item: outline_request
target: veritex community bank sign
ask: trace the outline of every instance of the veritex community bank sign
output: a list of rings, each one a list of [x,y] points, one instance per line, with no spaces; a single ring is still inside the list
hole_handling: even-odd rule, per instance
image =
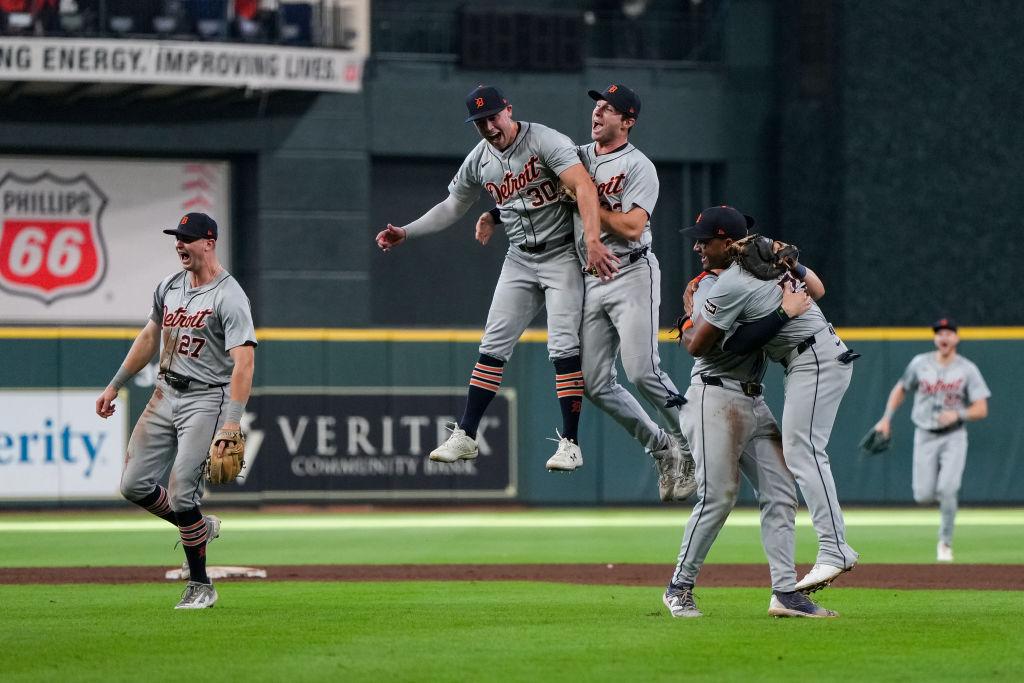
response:
[[[95,40],[51,38],[5,38],[0,44],[0,80],[42,81],[108,82],[188,85],[353,92],[361,90],[364,56],[350,51],[289,47],[169,41]]]

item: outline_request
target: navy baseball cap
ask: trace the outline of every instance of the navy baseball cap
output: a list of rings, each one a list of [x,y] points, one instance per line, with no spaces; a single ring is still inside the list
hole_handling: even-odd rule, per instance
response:
[[[947,329],[958,333],[958,327],[955,321],[949,318],[944,317],[936,321],[932,326],[933,331],[936,332],[943,329]]]
[[[620,113],[625,117],[630,118],[637,118],[640,111],[641,104],[639,98],[634,91],[622,84],[612,84],[601,92],[593,90],[588,91],[589,96],[596,101],[605,100]]]
[[[163,233],[176,236],[184,241],[193,241],[199,239],[217,239],[218,231],[216,222],[205,213],[193,212],[182,217],[177,227],[173,229],[165,229]]]
[[[510,104],[500,89],[493,86],[479,85],[466,96],[466,106],[470,115],[465,122],[470,122],[499,113]]]
[[[681,230],[682,234],[696,240],[703,240],[715,238],[729,238],[735,240],[741,239],[747,236],[749,229],[756,225],[753,217],[741,213],[732,207],[724,206],[716,206],[708,208],[701,212],[695,224]]]

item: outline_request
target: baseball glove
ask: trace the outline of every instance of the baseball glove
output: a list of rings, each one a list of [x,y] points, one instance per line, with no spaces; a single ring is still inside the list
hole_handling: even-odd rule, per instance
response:
[[[889,449],[891,442],[891,436],[884,435],[883,433],[872,428],[865,435],[861,440],[859,444],[859,448],[864,455],[873,456],[883,453]]]
[[[735,262],[758,279],[765,280],[772,280],[794,268],[798,265],[799,252],[798,248],[792,245],[776,241],[756,233],[736,241],[729,246],[729,254]]]
[[[558,197],[560,201],[574,205],[577,203],[577,198],[574,190],[560,181],[558,185]]]
[[[211,444],[206,462],[206,477],[209,482],[215,484],[228,483],[236,478],[244,466],[245,444],[245,438],[241,431],[222,430],[218,431]],[[222,441],[224,445],[223,450],[219,450],[219,445]]]

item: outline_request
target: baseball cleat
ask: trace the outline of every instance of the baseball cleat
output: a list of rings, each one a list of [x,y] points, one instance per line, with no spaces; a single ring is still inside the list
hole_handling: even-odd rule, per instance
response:
[[[953,562],[954,559],[952,546],[942,541],[939,541],[937,547],[937,561],[942,562]]]
[[[771,617],[801,617],[824,618],[838,617],[840,615],[835,611],[818,606],[802,593],[797,591],[785,593],[774,591],[771,598],[768,612]]]
[[[205,584],[197,582],[189,581],[184,592],[180,602],[175,607],[175,609],[203,609],[211,607],[216,603],[218,596],[212,584]]]
[[[843,573],[850,571],[856,566],[856,563],[848,568],[844,568],[824,563],[815,563],[812,568],[796,585],[796,590],[806,595],[822,589],[829,586],[833,581]]]
[[[476,459],[479,453],[477,442],[467,435],[465,431],[456,425],[446,442],[440,445],[429,454],[429,459],[438,462],[452,463],[461,460],[469,460]]]
[[[559,439],[548,439],[553,441],[557,441],[559,445],[554,455],[547,461],[546,466],[549,471],[573,471],[583,465],[581,450],[579,446],[568,438],[563,437],[559,434]]]
[[[702,612],[696,606],[691,587],[678,592],[667,592],[663,594],[662,600],[674,618],[690,618],[703,616]]]
[[[214,515],[205,515],[204,518],[208,528],[207,545],[215,539],[219,537],[219,532],[221,525],[221,520]],[[190,569],[187,558],[183,562],[181,570],[181,580],[190,580]]]

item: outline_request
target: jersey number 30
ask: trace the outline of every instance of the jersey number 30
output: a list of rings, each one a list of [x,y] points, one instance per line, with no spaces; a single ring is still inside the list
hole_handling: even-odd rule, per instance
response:
[[[198,358],[202,348],[206,345],[206,340],[201,337],[192,337],[188,335],[182,335],[176,352],[187,357]]]

